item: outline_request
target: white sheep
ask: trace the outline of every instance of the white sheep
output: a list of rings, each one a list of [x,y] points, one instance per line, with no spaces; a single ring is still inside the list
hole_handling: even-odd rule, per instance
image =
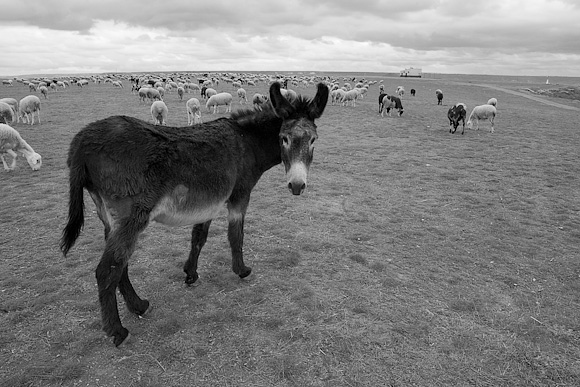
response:
[[[351,104],[353,107],[356,106],[356,101],[359,97],[360,96],[360,92],[359,90],[355,88],[345,92],[345,93],[340,101],[343,106],[344,106],[348,105],[348,101],[351,101]]]
[[[487,102],[488,105],[493,105],[491,106],[497,107],[497,99],[495,98],[490,98]]]
[[[168,109],[166,105],[163,101],[154,101],[151,106],[151,114],[155,125],[166,125],[166,121],[168,114]]]
[[[23,122],[29,122],[32,126],[34,123],[34,113],[37,113],[38,122],[40,125],[40,115],[41,105],[40,100],[37,96],[33,95],[28,95],[20,100],[18,106],[19,111],[19,115],[22,119]]]
[[[219,106],[224,105],[226,106],[226,113],[231,111],[231,107],[233,98],[230,93],[223,92],[210,96],[206,103],[206,107],[210,112],[210,107],[213,106],[213,113],[219,112]],[[206,94],[207,96],[207,89]]]
[[[332,105],[334,105],[341,102],[346,92],[344,89],[340,88],[338,89],[336,89],[331,92],[331,101]]]
[[[146,90],[146,94],[150,101],[157,100],[162,101],[163,99],[159,90],[154,88],[147,88]]]
[[[398,86],[396,89],[396,94],[400,97],[398,98],[402,98],[405,92],[405,90],[403,86]]]
[[[32,148],[20,135],[15,129],[6,124],[0,124],[0,156],[5,170],[10,171],[15,168],[16,162],[17,152],[22,153],[26,159],[32,170],[39,170],[42,164],[41,156],[35,152]],[[10,155],[13,159],[10,165],[6,164],[5,155]]]
[[[12,110],[13,110],[13,114],[16,118],[17,122],[19,122],[18,107],[18,102],[16,99],[7,97],[8,98],[4,98],[0,99],[0,102],[2,102],[6,103],[11,106]]]
[[[292,102],[298,98],[298,96],[297,94],[294,90],[290,89],[281,89],[281,94],[290,102]]]
[[[184,87],[180,86],[178,86],[177,89],[177,93],[180,100],[183,100],[183,96],[185,92],[185,91]]]
[[[188,119],[188,125],[190,125],[202,123],[201,115],[200,102],[197,98],[190,98],[186,103],[186,107]]]
[[[8,103],[4,102],[0,102],[0,123],[9,124],[7,123],[12,123],[15,121],[15,117],[16,115],[12,107]]]
[[[246,95],[246,90],[240,87],[239,89],[238,87],[237,93],[240,103],[240,104],[244,104],[248,102]]]
[[[490,132],[493,133],[494,131],[494,120],[497,113],[495,106],[486,104],[485,105],[481,105],[474,107],[470,115],[467,123],[467,127],[472,130],[473,126],[473,120],[477,121],[476,122],[476,130],[479,130],[479,120],[489,120],[491,124],[491,128]]]
[[[46,98],[44,99],[48,99],[48,88],[45,86],[40,86],[38,90],[39,90],[39,92]]]
[[[122,81],[118,80],[111,82],[114,87],[123,88],[123,86]]]
[[[261,111],[262,109],[262,105],[268,101],[268,96],[260,94],[261,93],[255,93],[252,98],[254,109]]]
[[[209,98],[208,99],[212,96],[217,94],[217,91],[215,89],[211,88],[206,88],[205,93],[205,98]]]

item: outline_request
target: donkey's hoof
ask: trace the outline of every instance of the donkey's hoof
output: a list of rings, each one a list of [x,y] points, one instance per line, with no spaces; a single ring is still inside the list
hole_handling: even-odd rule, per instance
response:
[[[153,309],[147,300],[143,300],[146,301],[147,301],[147,307],[143,313],[138,314],[139,319],[140,318],[142,318],[146,315]]]
[[[121,332],[119,334],[115,335],[114,336],[114,340],[113,340],[116,347],[119,347],[124,344],[128,342],[130,337],[129,331],[125,328],[122,328]]]
[[[250,267],[246,267],[239,275],[239,277],[243,279],[244,278],[248,277],[251,274],[252,270]]]
[[[191,286],[196,286],[200,284],[196,281],[200,278],[199,277],[197,273],[194,273],[194,275],[187,275],[185,281],[186,285]]]

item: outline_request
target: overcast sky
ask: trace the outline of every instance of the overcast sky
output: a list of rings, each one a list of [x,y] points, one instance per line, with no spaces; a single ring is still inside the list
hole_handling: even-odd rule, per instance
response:
[[[580,76],[580,0],[283,0],[97,0],[0,0],[0,76],[117,72],[168,71],[268,71],[294,72],[303,71],[397,72],[406,67],[420,67],[427,73],[491,74],[554,76]]]

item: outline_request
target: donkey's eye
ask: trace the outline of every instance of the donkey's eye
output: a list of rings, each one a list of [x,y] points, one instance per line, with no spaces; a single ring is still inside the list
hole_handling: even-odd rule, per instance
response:
[[[289,146],[290,140],[288,136],[281,136],[281,140],[284,146]]]
[[[310,139],[310,141],[309,145],[312,146],[316,139],[317,138],[313,137]]]

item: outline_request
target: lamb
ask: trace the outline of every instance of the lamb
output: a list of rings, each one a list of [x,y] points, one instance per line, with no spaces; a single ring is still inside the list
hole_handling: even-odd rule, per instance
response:
[[[209,99],[212,96],[217,94],[217,91],[215,89],[211,88],[206,88],[205,93],[203,93],[204,97]]]
[[[40,125],[40,112],[41,106],[40,99],[34,95],[30,95],[25,97],[20,100],[18,105],[19,111],[19,116],[21,117],[23,122],[28,121],[32,126],[34,123],[34,113],[37,113],[38,122]]]
[[[456,105],[451,107],[448,111],[448,116],[450,127],[449,133],[455,133],[460,121],[463,121],[463,126],[462,135],[464,134],[465,126],[465,120],[467,112],[467,108],[466,104],[462,103],[457,103]]]
[[[226,92],[221,92],[223,93],[216,94],[209,97],[206,103],[206,107],[210,112],[210,107],[213,106],[213,114],[219,111],[219,106],[224,105],[226,106],[226,113],[231,112],[231,107],[233,98],[231,94]],[[207,96],[207,89],[206,94]]]
[[[253,96],[252,101],[253,101],[254,109],[262,111],[262,105],[268,101],[268,96],[263,95],[259,93],[255,93]]]
[[[497,107],[497,99],[495,98],[490,98],[487,102],[488,105],[493,105],[491,106]]]
[[[15,113],[12,106],[5,102],[0,102],[0,123],[8,124],[9,123],[14,123],[16,114]]]
[[[186,103],[186,107],[188,119],[188,125],[190,125],[202,123],[201,115],[200,102],[197,98],[190,98]]]
[[[438,103],[438,105],[442,105],[443,96],[443,92],[439,89],[438,88],[435,92],[437,97]]]
[[[238,97],[240,101],[240,104],[244,104],[248,102],[246,95],[246,90],[242,88],[238,88],[237,93]]]
[[[40,155],[34,151],[32,147],[26,142],[14,128],[6,124],[0,124],[0,156],[5,170],[10,171],[15,168],[16,162],[17,152],[22,153],[33,171],[39,170],[42,164],[42,160]],[[5,155],[10,155],[13,159],[10,165],[6,164]]]
[[[476,122],[476,130],[479,130],[479,120],[489,120],[491,124],[491,128],[490,132],[494,134],[494,120],[497,113],[495,106],[486,104],[485,105],[481,105],[474,107],[469,117],[467,124],[468,128],[471,129],[473,128],[473,120],[477,121]]]
[[[154,101],[151,106],[151,114],[155,125],[166,125],[166,121],[168,113],[168,109],[166,105],[163,101]]]

